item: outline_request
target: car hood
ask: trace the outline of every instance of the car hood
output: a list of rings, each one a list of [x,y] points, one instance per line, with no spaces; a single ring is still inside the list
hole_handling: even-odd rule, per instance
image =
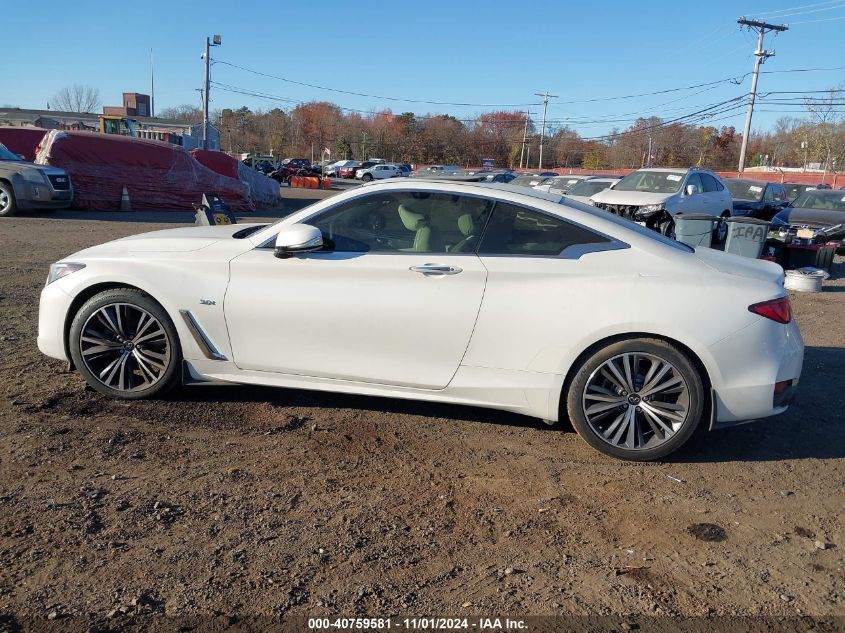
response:
[[[801,226],[805,225],[815,228],[820,228],[834,226],[840,224],[845,224],[845,211],[825,210],[801,208],[787,208],[776,215],[775,218],[791,225]]]
[[[165,253],[174,253],[195,251],[205,248],[223,240],[232,240],[235,233],[241,230],[258,224],[236,224],[234,225],[186,227],[180,228],[163,230],[133,235],[92,247],[75,254],[74,257],[83,258],[87,256],[106,256],[115,254],[148,253],[156,252]],[[247,245],[252,246],[249,240],[243,240]]]
[[[612,189],[607,189],[592,195],[591,200],[607,204],[632,205],[641,206],[646,205],[662,203],[675,194],[629,191],[620,191]]]
[[[695,247],[695,253],[697,258],[707,266],[721,273],[772,282],[782,283],[784,274],[782,267],[775,263],[769,261],[740,256],[705,247]]]

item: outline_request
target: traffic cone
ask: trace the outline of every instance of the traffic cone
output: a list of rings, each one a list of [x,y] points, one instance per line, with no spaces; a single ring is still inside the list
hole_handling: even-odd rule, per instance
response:
[[[123,186],[121,196],[121,200],[120,211],[131,211],[131,205],[129,195],[126,186]]]

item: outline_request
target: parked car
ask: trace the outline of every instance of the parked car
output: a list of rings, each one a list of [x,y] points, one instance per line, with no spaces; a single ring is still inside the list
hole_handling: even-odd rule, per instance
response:
[[[592,178],[588,175],[570,175],[562,176],[555,174],[555,175],[543,181],[539,184],[534,186],[537,190],[545,191],[557,194],[565,194],[569,191],[571,187],[579,182]]]
[[[484,182],[501,183],[510,183],[518,177],[514,172],[506,170],[495,170],[497,171],[483,172],[478,173],[483,176],[480,180]]]
[[[412,168],[410,164],[402,163],[403,164],[398,164],[396,165],[402,173],[401,175],[404,176],[410,176],[411,172],[412,172]]]
[[[323,168],[323,172],[325,176],[332,177],[336,177],[338,169],[343,166],[347,163],[352,163],[355,161],[339,160],[328,164]]]
[[[840,190],[810,190],[803,193],[787,207],[773,217],[771,226],[773,230],[805,227],[813,229],[827,229],[826,236],[832,240],[839,241],[838,251],[845,249],[845,197]]]
[[[301,158],[287,158],[282,161],[278,169],[268,175],[279,182],[289,183],[292,176],[296,175],[301,171],[308,171],[311,167],[311,163],[307,159]]]
[[[613,186],[622,178],[614,176],[612,177],[592,177],[578,182],[571,186],[565,194],[568,199],[574,200],[586,204],[592,204],[590,200],[592,196]],[[552,192],[557,193],[557,191]]]
[[[338,168],[337,175],[342,178],[351,179],[355,178],[355,172],[362,167],[362,163],[358,161],[351,161],[351,163],[343,167]]]
[[[462,171],[457,165],[430,165],[416,171],[411,175],[418,176],[428,176],[447,173],[458,173]]]
[[[49,166],[35,164],[27,161],[0,144],[0,217],[15,215],[16,211],[43,209],[60,209],[69,207],[73,197],[73,190],[69,175],[62,169]]]
[[[726,178],[722,180],[730,191],[733,201],[732,216],[747,217],[769,220],[790,203],[785,188],[782,184],[759,180],[732,178]]]
[[[555,173],[543,172],[536,174],[521,174],[516,176],[510,183],[516,186],[531,187],[535,187],[542,184],[551,178],[559,176]]]
[[[790,201],[794,200],[804,192],[817,189],[817,185],[812,184],[784,182],[783,185],[787,193],[787,195]]]
[[[596,207],[634,221],[651,229],[660,231],[665,235],[674,235],[674,215],[681,213],[705,213],[719,218],[715,230],[716,241],[723,241],[727,235],[726,219],[730,217],[733,204],[730,192],[717,174],[708,170],[697,168],[682,169],[666,168],[648,168],[635,171],[622,178],[614,187],[595,194],[591,199]]]
[[[356,171],[355,178],[366,182],[375,180],[398,177],[405,175],[401,169],[395,165],[381,164],[377,164],[367,168],[361,168]]]
[[[402,180],[359,187],[313,204],[275,223],[181,228],[127,237],[73,254],[52,265],[40,301],[38,347],[44,354],[70,363],[94,390],[125,401],[160,396],[180,382],[242,383],[467,404],[534,416],[551,423],[567,417],[587,444],[611,456],[640,461],[662,458],[684,445],[701,423],[711,429],[782,413],[792,401],[802,367],[803,343],[782,284],[783,270],[774,263],[689,247],[615,216],[530,189],[501,185]],[[631,297],[636,296],[636,318],[632,322]]]

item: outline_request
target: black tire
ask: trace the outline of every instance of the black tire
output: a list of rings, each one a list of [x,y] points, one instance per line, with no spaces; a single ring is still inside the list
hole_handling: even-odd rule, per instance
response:
[[[731,217],[730,211],[724,211],[718,219],[715,225],[713,233],[713,242],[717,244],[726,241],[728,228],[726,223],[726,219]]]
[[[10,184],[4,181],[0,181],[0,217],[14,216],[17,210],[17,206],[13,188]]]
[[[86,301],[74,316],[69,332],[68,345],[74,365],[90,386],[99,392],[114,398],[130,400],[156,397],[164,394],[179,383],[181,375],[182,354],[177,332],[167,312],[151,297],[140,290],[129,288],[105,290]],[[160,361],[162,369],[151,365],[159,374],[149,386],[136,384],[141,380],[148,380],[132,350],[149,354],[158,341],[151,341],[147,349],[143,349],[140,342],[129,344],[132,339],[141,338],[145,331],[137,332],[142,324],[137,325],[135,334],[127,334],[126,341],[96,321],[89,325],[103,332],[102,338],[119,339],[123,347],[118,346],[115,350],[83,357],[82,345],[91,343],[81,341],[83,330],[102,308],[114,310],[118,304],[128,322],[127,310],[131,314],[144,312],[155,319],[160,327],[167,347],[157,347],[153,353],[158,357],[163,355],[166,348],[166,358]],[[114,354],[126,354],[129,358],[124,364],[128,370],[126,377],[127,388],[115,388],[106,383],[93,372],[107,365]],[[121,387],[124,382],[124,372],[120,373],[119,383]],[[146,362],[159,363],[156,359],[151,360],[144,355]],[[132,326],[127,323],[124,328],[128,329]],[[90,346],[85,353],[91,354]],[[91,329],[85,332],[90,335]],[[113,347],[119,344],[110,343]]]
[[[650,461],[663,458],[677,450],[689,440],[702,419],[705,409],[704,386],[699,372],[687,356],[672,345],[660,339],[641,338],[619,341],[597,350],[584,359],[576,370],[565,396],[566,410],[570,421],[578,433],[590,446],[609,456],[631,461]],[[642,421],[643,437],[649,434],[655,445],[630,448],[619,446],[602,437],[586,417],[585,404],[588,382],[605,363],[626,354],[632,353],[654,357],[671,365],[684,381],[686,404],[686,416],[672,435],[664,439],[650,430],[653,426],[646,426],[645,414],[638,405],[625,403],[624,408],[634,406],[635,426]],[[650,404],[635,392],[631,394],[644,409]]]
[[[362,181],[365,182],[369,182],[373,180],[373,176],[370,174],[364,174],[362,177]]]

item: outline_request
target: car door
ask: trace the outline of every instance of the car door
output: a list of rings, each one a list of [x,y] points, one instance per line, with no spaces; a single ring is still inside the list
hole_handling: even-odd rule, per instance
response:
[[[242,369],[431,389],[445,388],[460,364],[473,329],[486,282],[486,270],[472,250],[492,201],[482,198],[467,199],[443,193],[385,192],[365,194],[330,208],[305,221],[322,230],[325,250],[283,259],[276,258],[272,247],[257,248],[234,259],[230,266],[230,283],[225,298],[224,309],[235,363]]]
[[[478,255],[489,272],[482,305],[471,341],[462,365],[519,372],[557,372],[557,363],[570,351],[566,343],[578,344],[590,326],[592,312],[601,310],[600,292],[630,292],[631,274],[625,267],[627,249],[624,244],[579,225],[529,207],[497,201],[479,246]],[[524,397],[547,398],[548,392],[525,390]],[[530,373],[512,380],[532,379]]]
[[[686,188],[691,185],[695,187],[695,192],[691,195],[685,196],[688,198],[685,213],[711,213],[712,211],[709,196],[704,189],[703,174],[691,173],[688,178],[684,189],[686,193]]]

